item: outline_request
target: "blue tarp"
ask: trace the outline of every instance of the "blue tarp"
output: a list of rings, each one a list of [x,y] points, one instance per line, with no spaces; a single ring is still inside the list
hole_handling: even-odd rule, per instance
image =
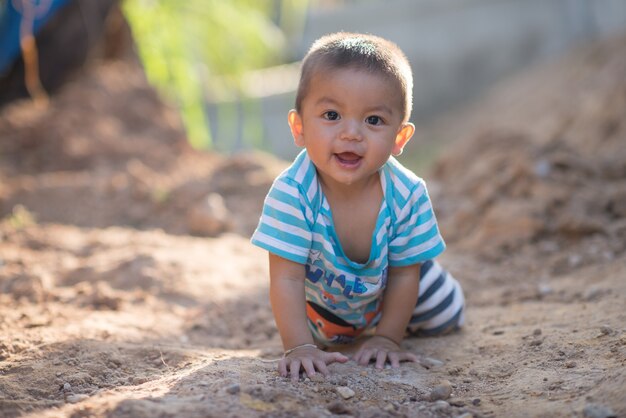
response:
[[[10,69],[11,65],[20,53],[20,23],[22,15],[15,7],[15,3],[19,7],[23,0],[0,0],[0,76]],[[34,34],[38,33],[45,23],[61,8],[70,0],[25,0],[30,2],[36,8],[42,8],[39,14],[36,15],[33,24],[33,30]]]

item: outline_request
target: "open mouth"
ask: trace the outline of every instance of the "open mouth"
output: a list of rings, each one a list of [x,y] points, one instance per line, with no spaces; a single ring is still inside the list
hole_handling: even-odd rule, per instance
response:
[[[335,154],[337,161],[342,165],[348,167],[353,167],[357,166],[362,159],[362,157],[357,154],[350,152],[344,152]]]

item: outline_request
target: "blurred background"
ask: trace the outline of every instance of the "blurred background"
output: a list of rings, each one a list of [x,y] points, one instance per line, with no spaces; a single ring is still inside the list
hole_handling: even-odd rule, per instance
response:
[[[615,35],[626,29],[626,0],[234,0],[191,0],[183,2],[167,0],[1,0],[0,9],[0,106],[20,97],[53,93],[80,67],[93,58],[135,57],[141,61],[149,80],[167,100],[180,109],[189,141],[194,147],[228,153],[252,149],[263,150],[288,160],[297,153],[286,123],[286,114],[293,105],[300,61],[313,41],[321,35],[339,30],[366,32],[385,37],[397,43],[406,53],[413,67],[415,80],[413,122],[420,126],[479,97],[486,89],[505,77],[543,60],[563,53],[574,46]],[[27,88],[24,59],[39,57],[40,94],[35,87]],[[37,42],[21,41],[33,33]],[[420,149],[421,156],[433,153],[433,149]],[[21,54],[34,48],[38,54]]]

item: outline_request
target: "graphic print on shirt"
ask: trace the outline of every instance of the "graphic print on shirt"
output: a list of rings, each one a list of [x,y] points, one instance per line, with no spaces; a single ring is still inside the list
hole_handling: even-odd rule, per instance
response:
[[[331,344],[341,344],[353,342],[367,327],[358,327],[349,323],[316,303],[312,301],[307,301],[306,311],[308,320],[312,326],[315,333]],[[377,311],[373,311],[364,315],[368,324],[371,323],[378,313]]]
[[[379,312],[380,308],[377,295],[382,292],[387,280],[387,268],[383,272],[378,281],[374,283],[366,283],[362,278],[355,275],[339,274],[328,271],[324,266],[323,260],[313,257],[313,265],[306,263],[305,268],[308,287],[314,287],[313,298],[307,298],[307,315],[314,332],[327,341],[334,344],[351,342],[362,333],[373,320]],[[363,303],[363,299],[355,296],[363,296],[366,292],[371,298],[373,303]],[[362,308],[355,310],[349,303],[354,299]],[[357,316],[354,312],[360,312]],[[356,322],[348,322],[352,319]]]
[[[315,284],[319,284],[323,285],[323,290],[332,289],[339,289],[344,298],[349,300],[353,299],[355,295],[361,295],[372,290],[360,277],[356,276],[351,277],[344,274],[339,274],[337,275],[322,268],[316,268],[315,265],[313,270],[308,263],[305,266],[306,278]],[[322,288],[322,286],[317,286],[318,288]]]

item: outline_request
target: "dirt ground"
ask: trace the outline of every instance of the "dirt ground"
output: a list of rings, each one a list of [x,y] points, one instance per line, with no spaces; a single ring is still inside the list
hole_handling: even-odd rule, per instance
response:
[[[426,174],[448,249],[441,260],[464,285],[468,304],[467,325],[462,332],[441,338],[406,339],[405,346],[420,356],[420,363],[379,371],[349,363],[331,366],[332,376],[324,380],[303,379],[295,385],[277,375],[275,360],[283,353],[268,301],[267,255],[247,242],[272,179],[287,163],[257,152],[229,157],[191,150],[186,144],[178,114],[159,100],[135,64],[116,62],[93,67],[67,86],[45,110],[27,102],[14,103],[0,112],[0,417],[332,417],[595,417],[626,416],[626,77],[626,37],[590,46],[505,82],[479,103],[420,129],[409,154],[433,139],[449,144]]]

